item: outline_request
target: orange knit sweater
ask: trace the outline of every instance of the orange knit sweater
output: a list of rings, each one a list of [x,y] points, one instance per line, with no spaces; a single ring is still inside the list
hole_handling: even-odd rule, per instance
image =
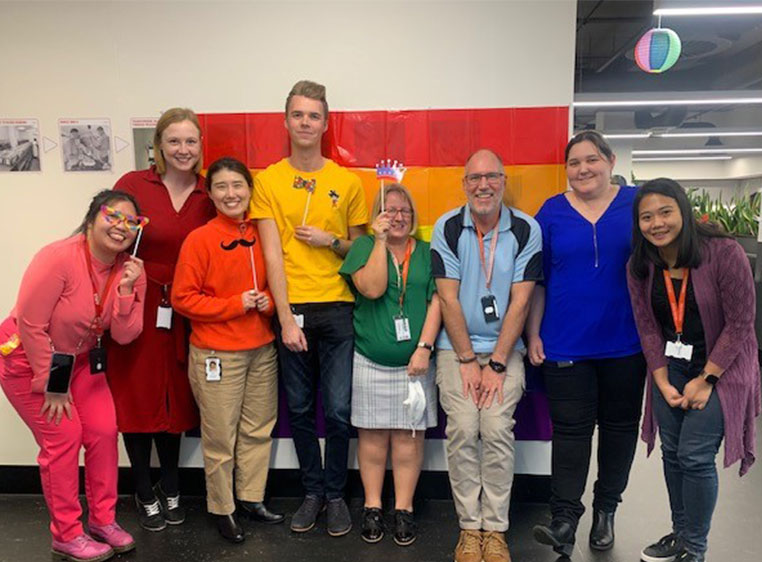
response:
[[[267,280],[262,247],[256,226],[250,220],[238,221],[218,213],[217,217],[188,235],[182,246],[176,268],[171,297],[172,306],[179,313],[189,318],[192,326],[191,343],[196,347],[215,350],[236,351],[256,348],[275,340],[270,321],[274,311],[272,295],[267,287]],[[245,291],[253,289],[252,253],[258,290],[268,293],[270,308],[264,314],[254,310],[244,311],[241,295]]]

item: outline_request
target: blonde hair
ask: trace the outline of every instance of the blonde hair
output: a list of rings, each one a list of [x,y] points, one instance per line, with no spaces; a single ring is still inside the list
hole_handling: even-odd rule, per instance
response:
[[[416,205],[410,191],[403,184],[393,183],[384,187],[384,193],[385,197],[390,193],[397,193],[406,198],[412,210],[411,225],[411,229],[409,235],[414,235],[418,229],[419,224],[418,219],[418,213]],[[371,213],[371,224],[381,212],[381,190],[380,188],[375,197]]]
[[[170,125],[185,121],[190,121],[197,129],[199,133],[199,140],[201,137],[201,129],[198,118],[194,111],[188,108],[175,107],[167,110],[162,114],[158,121],[155,129],[153,141],[155,165],[157,173],[160,175],[166,174],[166,164],[160,147],[163,133]],[[194,167],[194,171],[197,175],[201,171],[203,164],[203,156],[200,152],[198,161]]]
[[[300,80],[292,88],[287,97],[285,107],[286,114],[288,114],[290,101],[295,96],[301,96],[322,102],[325,120],[327,121],[329,111],[326,96],[326,90],[325,86],[309,80]]]

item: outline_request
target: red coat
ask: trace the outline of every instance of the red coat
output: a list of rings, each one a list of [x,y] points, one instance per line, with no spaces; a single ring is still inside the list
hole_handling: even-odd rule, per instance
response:
[[[149,217],[150,221],[143,233],[137,255],[144,260],[148,283],[145,300],[144,328],[142,334],[131,344],[123,346],[108,342],[108,379],[115,402],[118,427],[121,432],[145,433],[166,431],[177,433],[199,426],[198,412],[189,385],[187,371],[188,346],[187,341],[188,328],[185,319],[173,312],[172,330],[156,328],[157,309],[162,299],[163,287],[167,287],[169,299],[176,264],[182,243],[189,233],[215,216],[214,207],[206,193],[203,177],[198,176],[198,183],[178,213],[173,208],[169,194],[160,177],[153,168],[129,173],[118,180],[114,189],[127,192],[136,198],[142,215]]]

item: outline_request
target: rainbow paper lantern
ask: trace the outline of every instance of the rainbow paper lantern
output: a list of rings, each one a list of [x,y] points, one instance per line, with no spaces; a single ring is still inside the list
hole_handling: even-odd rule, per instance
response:
[[[634,53],[636,62],[640,69],[649,73],[661,73],[671,68],[679,58],[681,51],[681,40],[675,31],[665,28],[654,28],[645,33],[636,44]]]

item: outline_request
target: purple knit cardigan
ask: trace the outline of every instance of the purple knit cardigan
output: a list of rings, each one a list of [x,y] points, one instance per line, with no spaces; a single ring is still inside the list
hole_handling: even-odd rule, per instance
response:
[[[716,388],[723,412],[725,445],[724,466],[728,467],[740,459],[739,475],[745,474],[755,460],[755,419],[760,413],[760,374],[754,322],[756,308],[754,282],[748,259],[743,249],[735,240],[728,238],[708,238],[701,248],[702,264],[690,273],[703,326],[708,359],[725,370]],[[635,318],[649,372],[668,364],[664,354],[665,342],[651,306],[651,292],[655,267],[650,263],[647,279],[639,280],[631,275],[628,264],[627,278]],[[641,438],[648,444],[648,455],[653,450],[657,426],[652,404],[653,376],[648,376],[646,402]]]

